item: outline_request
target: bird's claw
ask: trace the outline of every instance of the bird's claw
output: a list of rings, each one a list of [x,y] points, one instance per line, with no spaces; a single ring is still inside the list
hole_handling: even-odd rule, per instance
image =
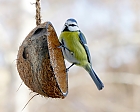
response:
[[[58,47],[58,48],[62,48],[64,46],[61,45],[59,46]]]
[[[59,46],[58,47],[58,48],[62,48],[62,47],[68,50],[71,54],[72,56],[74,53],[70,51],[67,47],[62,44]]]
[[[66,72],[70,71],[69,70],[69,68],[66,68]]]
[[[72,65],[70,65],[67,69],[66,67],[66,72],[68,72],[70,68],[75,64],[73,62]]]

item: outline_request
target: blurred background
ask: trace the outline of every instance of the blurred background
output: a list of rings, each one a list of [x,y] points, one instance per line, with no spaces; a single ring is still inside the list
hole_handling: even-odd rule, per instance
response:
[[[140,112],[140,1],[138,0],[68,0],[41,0],[41,10],[42,22],[51,21],[56,30],[57,34],[60,35],[63,26],[65,22],[68,18],[75,18],[78,22],[80,28],[82,32],[83,32],[87,39],[92,58],[93,66],[98,75],[104,83],[105,87],[102,91],[98,91],[89,75],[84,69],[75,66],[69,70],[69,93],[65,99],[57,99],[45,98],[41,96],[37,96],[33,98],[23,111],[24,112]],[[0,112],[21,112],[22,109],[28,101],[34,94],[23,83],[19,90],[18,89],[22,81],[19,76],[16,68],[16,64],[17,54],[19,47],[24,39],[32,29],[36,26],[35,15],[35,5],[31,4],[36,2],[34,0],[0,0],[0,78]],[[65,65],[69,66],[68,61]]]

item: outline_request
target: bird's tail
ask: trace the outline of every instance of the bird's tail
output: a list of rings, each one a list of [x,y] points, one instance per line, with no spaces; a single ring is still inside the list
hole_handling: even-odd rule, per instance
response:
[[[98,90],[102,90],[104,86],[102,82],[96,74],[93,69],[91,65],[89,64],[85,67],[84,67],[86,70],[88,72],[95,83],[98,89]]]

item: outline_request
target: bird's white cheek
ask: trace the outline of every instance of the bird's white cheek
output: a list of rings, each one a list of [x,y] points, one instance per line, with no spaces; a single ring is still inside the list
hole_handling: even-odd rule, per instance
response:
[[[76,26],[72,27],[73,26],[69,26],[69,31],[78,31],[80,29]]]

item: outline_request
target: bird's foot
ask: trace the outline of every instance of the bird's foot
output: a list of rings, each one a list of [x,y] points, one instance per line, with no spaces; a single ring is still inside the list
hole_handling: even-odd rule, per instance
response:
[[[63,45],[59,45],[61,46],[58,46],[58,48],[63,48]]]
[[[68,72],[70,68],[75,64],[73,62],[72,65],[70,65],[67,69],[66,67],[66,72]]]
[[[70,51],[67,47],[62,44],[59,46],[57,47],[60,48],[64,48],[68,50],[71,54],[72,56],[74,53]]]
[[[66,69],[66,73],[68,73],[69,69],[67,67]]]

